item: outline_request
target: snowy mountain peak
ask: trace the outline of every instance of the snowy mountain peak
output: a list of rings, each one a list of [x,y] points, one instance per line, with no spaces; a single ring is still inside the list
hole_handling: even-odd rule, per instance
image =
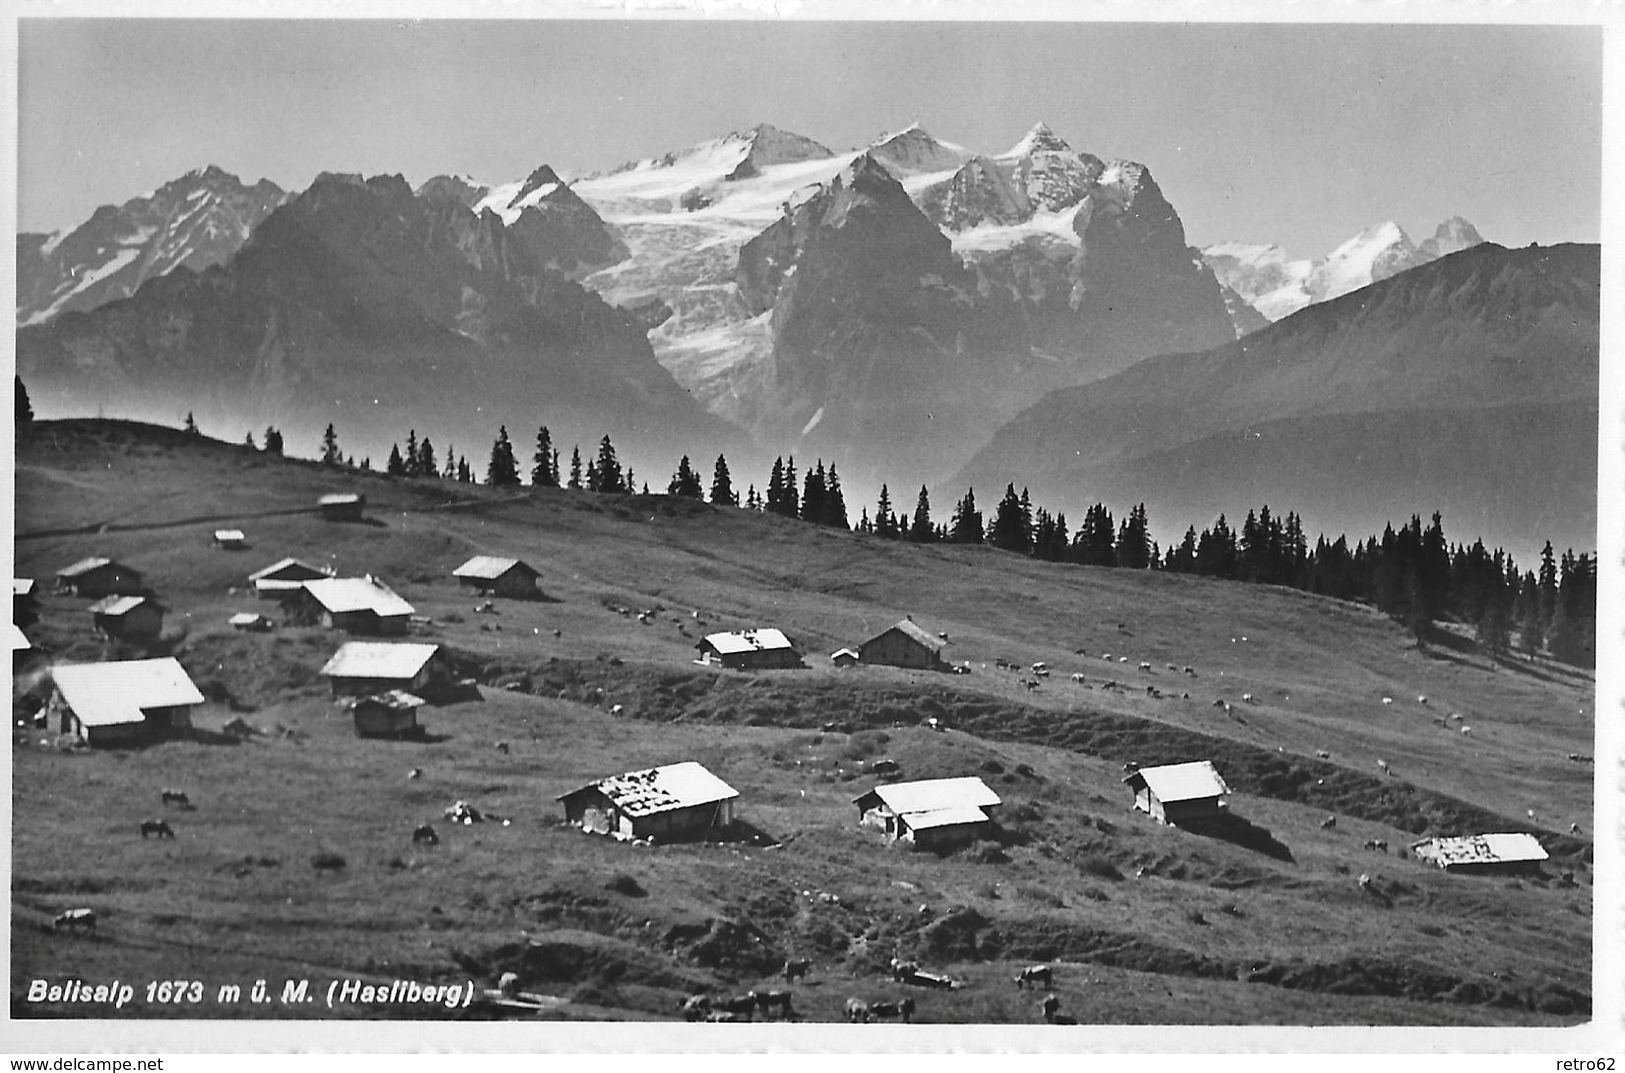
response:
[[[1072,153],[1072,148],[1045,123],[1041,121],[1033,126],[1015,145],[1001,155],[1002,159],[1029,157],[1042,153]]]
[[[724,141],[741,141],[746,147],[746,151],[735,167],[723,177],[731,182],[758,176],[763,168],[781,164],[828,158],[834,154],[828,148],[806,137],[779,129],[768,124],[760,124],[749,130],[735,133],[725,137]]]
[[[896,175],[902,176],[950,171],[959,167],[974,155],[962,146],[939,141],[923,129],[917,122],[901,131],[883,136],[870,145],[868,152]]]
[[[1419,248],[1420,252],[1431,259],[1448,255],[1481,244],[1485,241],[1473,225],[1459,216],[1453,216],[1438,226],[1433,236],[1423,242]]]

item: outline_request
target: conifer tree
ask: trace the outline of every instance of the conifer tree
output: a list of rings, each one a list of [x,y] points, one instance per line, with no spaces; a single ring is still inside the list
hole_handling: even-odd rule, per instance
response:
[[[782,494],[782,512],[786,517],[793,518],[799,517],[799,493],[797,485],[797,476],[794,455],[788,457],[784,471],[784,484]]]
[[[748,490],[745,503],[746,509],[756,513],[761,513],[763,510],[763,502],[756,490],[753,483],[748,485]]]
[[[473,472],[467,461],[466,456],[460,455],[458,465],[458,480],[463,483],[473,483]]]
[[[596,467],[597,490],[604,493],[622,493],[630,490],[626,477],[619,462],[609,436],[605,434],[601,439]]]
[[[627,492],[630,493],[634,491],[635,483],[634,471],[629,464],[625,471],[623,483]],[[645,481],[645,492],[647,487]]]
[[[668,485],[667,494],[686,498],[699,499],[704,497],[700,478],[692,468],[687,454],[681,457],[679,465]]]
[[[246,433],[245,437],[244,446],[252,450],[258,449],[257,448],[252,431],[251,430]]]
[[[860,518],[857,524],[855,531],[861,534],[873,534],[873,526],[868,516],[866,507],[862,507],[860,513]]]
[[[883,539],[896,539],[898,532],[897,522],[890,502],[888,486],[884,482],[877,503],[877,510],[874,520],[874,534]]]
[[[410,429],[409,433],[406,452],[402,459],[404,475],[411,478],[423,476],[418,442],[415,433],[415,429]]]
[[[551,441],[549,429],[544,424],[538,430],[533,458],[533,466],[530,477],[530,482],[533,487],[557,487],[559,483],[555,460],[555,454]]]
[[[443,479],[450,481],[455,481],[458,476],[456,464],[456,455],[451,446],[448,446],[444,467],[441,475]]]
[[[833,461],[827,470],[824,494],[824,524],[844,530],[851,528],[839,478]]]
[[[1006,493],[998,505],[993,522],[988,531],[987,541],[995,547],[1005,550],[1025,553],[1031,548],[1031,531],[1025,518],[1025,513],[1021,500],[1016,494],[1012,484],[1007,484]]]
[[[821,459],[819,459],[816,468],[807,472],[800,507],[800,518],[814,524],[824,524],[824,472]]]
[[[578,445],[573,448],[570,470],[567,487],[572,490],[579,490],[583,489],[582,463]]]
[[[486,481],[488,485],[501,487],[518,485],[520,481],[517,464],[505,426],[501,424],[498,436],[493,444],[487,468]]]
[[[420,443],[418,453],[420,475],[426,478],[434,478],[438,476],[437,459],[430,438],[426,435]]]
[[[596,460],[592,460],[587,463],[587,467],[585,479],[585,485],[587,490],[595,493],[600,491],[600,481],[598,473]]]
[[[392,449],[386,462],[386,474],[390,476],[404,476],[406,472],[406,467],[397,443],[392,445]]]
[[[973,488],[968,488],[966,494],[957,504],[950,523],[950,538],[952,542],[964,544],[979,544],[984,542],[983,514],[976,508]]]
[[[200,431],[194,419],[193,413],[189,410],[186,416],[183,431],[187,434],[196,436],[200,435]]]
[[[341,464],[342,458],[334,425],[329,422],[324,432],[321,445],[320,464],[326,466],[336,466]]]
[[[284,450],[282,433],[273,426],[268,426],[263,437],[263,449],[265,453],[276,456],[281,456]]]
[[[724,455],[719,454],[714,465],[713,478],[710,489],[709,500],[712,504],[728,506],[739,506],[739,496],[733,489],[731,483],[731,475]]]
[[[911,537],[913,541],[922,543],[931,541],[935,535],[931,520],[931,513],[928,492],[926,486],[922,484],[918,497],[912,520]]]

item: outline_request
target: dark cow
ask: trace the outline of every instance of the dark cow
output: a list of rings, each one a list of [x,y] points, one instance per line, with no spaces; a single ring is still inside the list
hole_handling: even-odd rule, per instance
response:
[[[779,1010],[783,1018],[787,1019],[792,1017],[794,1013],[792,1006],[792,992],[788,990],[768,990],[755,993],[758,1008],[765,1018],[775,1009]]]
[[[708,995],[702,994],[695,994],[679,1000],[679,1007],[685,1020],[692,1022],[703,1020],[710,1011],[711,1001]]]
[[[742,995],[729,998],[720,998],[712,1001],[713,1011],[738,1015],[744,1020],[750,1020],[757,1004],[757,994],[753,991]]]
[[[423,824],[414,829],[412,837],[413,844],[424,843],[436,846],[440,841],[436,830],[429,824]]]
[[[1019,990],[1042,984],[1048,990],[1052,985],[1053,968],[1049,965],[1041,964],[1025,967],[1013,978]]]
[[[58,930],[67,929],[73,930],[84,928],[94,931],[96,927],[96,915],[93,909],[85,908],[75,908],[66,910],[56,915],[53,921],[53,928]]]
[[[799,977],[805,977],[813,966],[811,958],[793,958],[786,960],[783,970],[783,974],[787,983],[792,983]]]
[[[1334,815],[1326,817],[1320,824],[1320,827],[1324,829],[1334,828],[1336,825],[1336,817]]]
[[[1048,993],[1042,1001],[1041,1007],[1045,1021],[1049,1023],[1056,1023],[1060,1000],[1054,993]]]
[[[868,1007],[870,1017],[876,1019],[886,1019],[897,1018],[901,1017],[900,1002],[886,1000],[871,1002]]]
[[[166,805],[175,804],[184,809],[191,809],[191,804],[187,794],[183,791],[171,789],[162,789],[161,794],[162,803]]]
[[[747,1014],[741,1014],[724,1010],[712,1010],[704,1016],[706,1021],[712,1023],[734,1023],[749,1022],[752,1018]]]
[[[915,976],[919,970],[919,963],[911,960],[907,961],[893,957],[890,963],[890,967],[894,982],[902,982]]]
[[[143,821],[140,826],[141,835],[145,840],[149,835],[163,838],[175,838],[174,833],[166,821],[160,819]]]
[[[850,1023],[868,1023],[870,1016],[870,1006],[865,1002],[856,998],[848,998],[845,1004],[846,1015]]]

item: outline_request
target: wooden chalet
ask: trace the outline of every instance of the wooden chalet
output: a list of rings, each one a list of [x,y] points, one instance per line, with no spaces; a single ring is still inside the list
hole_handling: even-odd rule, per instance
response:
[[[53,691],[46,708],[48,719],[56,720],[61,733],[77,735],[94,747],[125,744],[183,735],[190,729],[192,708],[205,700],[177,660],[167,658],[56,666],[51,672]]]
[[[607,777],[560,796],[567,821],[590,833],[606,834],[619,839],[645,839],[664,842],[696,839],[730,826],[734,820],[734,803],[739,793],[697,762],[690,761]]]
[[[1224,806],[1222,798],[1231,791],[1211,762],[1206,760],[1179,764],[1141,768],[1124,778],[1124,783],[1135,793],[1134,808],[1147,813],[1160,822],[1172,825],[1186,824],[1217,818]]]
[[[883,632],[862,643],[857,651],[863,664],[877,664],[919,669],[946,670],[948,666],[941,654],[947,641],[932,635],[906,617]]]
[[[541,573],[517,558],[480,555],[471,558],[453,571],[459,585],[485,595],[522,599],[535,599],[540,593],[537,584]]]

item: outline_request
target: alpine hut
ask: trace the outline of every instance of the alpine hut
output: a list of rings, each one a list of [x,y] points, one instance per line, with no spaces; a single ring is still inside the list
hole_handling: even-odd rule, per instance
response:
[[[847,668],[856,666],[860,659],[858,652],[850,647],[842,648],[831,654],[830,659],[837,667]]]
[[[142,573],[119,562],[103,557],[93,557],[80,560],[57,573],[56,590],[83,597],[99,598],[110,595],[134,595],[143,592],[145,587]]]
[[[239,529],[222,529],[213,531],[213,542],[219,549],[236,551],[245,550],[247,546],[245,533]]]
[[[567,821],[590,833],[607,834],[619,839],[645,839],[664,842],[700,838],[708,832],[724,829],[732,824],[738,792],[697,762],[690,761],[608,777],[560,796]]]
[[[165,608],[155,600],[144,596],[107,596],[89,607],[97,631],[108,638],[135,641],[154,641],[161,635]]]
[[[717,664],[736,670],[793,668],[803,666],[801,656],[784,633],[774,627],[710,634],[695,646],[701,656],[696,662],[704,665]]]
[[[303,582],[298,593],[291,596],[287,604],[290,617],[300,621],[317,622],[330,628],[356,633],[395,635],[407,633],[414,607],[379,581],[369,576],[357,578],[324,578]]]
[[[270,618],[263,614],[251,612],[242,612],[231,615],[228,622],[234,630],[253,632],[264,632],[272,630],[275,624]]]
[[[334,696],[355,696],[382,693],[397,690],[420,695],[443,680],[445,673],[437,657],[439,646],[434,644],[351,641],[342,645],[318,673],[329,679]]]
[[[878,635],[862,643],[858,648],[859,657],[864,664],[879,664],[910,668],[946,670],[947,666],[941,654],[946,641],[927,632],[908,617]]]
[[[260,598],[282,598],[297,592],[305,581],[316,580],[332,576],[332,570],[315,566],[295,558],[287,557],[247,576]]]
[[[993,810],[1001,804],[1001,799],[979,777],[968,776],[890,784],[877,787],[855,799],[861,825],[880,828],[894,841],[904,841],[926,849],[946,848],[973,841],[991,830]]]
[[[1123,780],[1135,794],[1134,807],[1165,824],[1176,825],[1216,818],[1222,809],[1221,797],[1232,792],[1209,760],[1137,769]]]
[[[58,718],[60,733],[77,735],[93,746],[113,745],[178,735],[191,727],[191,708],[205,700],[179,663],[172,657],[156,659],[56,666],[51,672],[53,691],[47,706],[48,717]]]
[[[349,704],[357,736],[362,737],[399,739],[416,735],[420,729],[417,720],[417,710],[426,702],[421,698],[401,690],[392,690],[382,693],[356,697]]]
[[[1540,872],[1540,863],[1548,859],[1548,854],[1534,835],[1527,833],[1493,833],[1462,837],[1437,837],[1412,843],[1412,851],[1416,858],[1433,864],[1449,872],[1532,874]]]
[[[318,511],[323,519],[329,521],[358,522],[363,520],[366,499],[364,495],[353,493],[335,493],[321,496],[318,500]]]
[[[537,583],[541,573],[517,558],[479,555],[471,558],[452,572],[461,587],[469,588],[484,595],[523,599],[535,599],[539,594]]]

